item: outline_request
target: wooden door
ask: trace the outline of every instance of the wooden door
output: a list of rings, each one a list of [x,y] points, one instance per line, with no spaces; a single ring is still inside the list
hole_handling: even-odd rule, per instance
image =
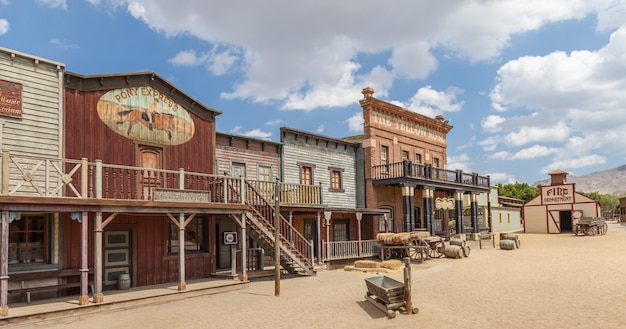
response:
[[[163,159],[162,149],[154,147],[139,147],[138,166],[144,169],[142,169],[138,185],[140,186],[141,192],[139,199],[146,200],[152,200],[152,194],[153,188],[163,187],[163,175],[159,172],[150,169],[163,169],[163,164],[162,157]]]
[[[131,230],[114,230],[110,231],[104,231],[104,263],[104,281],[103,283],[105,287],[111,287],[116,286],[118,282],[118,278],[120,274],[131,274],[132,263],[131,262],[131,243],[130,239],[131,235]]]

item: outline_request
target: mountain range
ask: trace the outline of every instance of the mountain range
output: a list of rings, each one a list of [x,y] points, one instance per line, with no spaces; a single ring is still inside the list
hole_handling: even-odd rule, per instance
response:
[[[622,196],[626,194],[626,165],[623,165],[616,168],[595,172],[580,176],[568,175],[566,178],[567,183],[575,183],[575,190],[578,192],[583,192],[588,193],[593,192],[597,192],[601,194],[611,194],[619,196]],[[545,180],[536,182],[533,186],[540,185],[550,185],[550,179]]]

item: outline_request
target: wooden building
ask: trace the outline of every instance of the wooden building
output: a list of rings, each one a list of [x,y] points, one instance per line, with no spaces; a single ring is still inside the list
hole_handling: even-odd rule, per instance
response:
[[[551,178],[551,184],[547,186],[542,186],[539,195],[524,204],[523,209],[524,233],[570,233],[574,232],[576,221],[583,216],[588,217],[601,217],[601,208],[599,202],[580,193],[576,192],[575,184],[566,182],[567,173],[560,170],[555,170],[549,174]]]
[[[0,312],[8,315],[9,302],[71,294],[79,294],[79,304],[93,303],[102,303],[106,290],[116,288],[121,282],[126,286],[146,286],[177,281],[179,290],[186,290],[186,280],[210,277],[219,267],[219,251],[222,244],[236,244],[245,251],[249,235],[266,249],[273,249],[273,206],[255,184],[245,178],[217,174],[215,118],[220,112],[204,106],[153,72],[97,75],[85,76],[64,71],[63,64],[0,48],[0,92],[3,148],[0,175],[1,246],[0,261]],[[285,270],[313,274],[311,246],[304,240],[291,239],[292,226],[281,224],[281,264]],[[236,223],[239,235],[218,236],[218,219],[226,216]],[[238,273],[241,280],[247,280],[246,253],[241,253]],[[301,199],[311,199],[302,192]]]
[[[469,215],[471,232],[478,233],[480,228],[478,221],[478,195],[490,192],[489,176],[447,169],[447,151],[446,136],[452,128],[441,114],[433,119],[372,97],[375,90],[366,87],[362,92],[365,97],[360,101],[364,118],[364,135],[352,139],[359,139],[363,149],[365,207],[370,208],[379,208],[388,210],[391,214],[386,223],[381,221],[376,228],[376,232],[388,231],[399,232],[408,232],[418,229],[425,229],[432,234],[447,236],[449,231],[448,221],[454,218],[456,225],[456,232],[461,232],[465,226],[463,215],[463,195],[469,195]]]

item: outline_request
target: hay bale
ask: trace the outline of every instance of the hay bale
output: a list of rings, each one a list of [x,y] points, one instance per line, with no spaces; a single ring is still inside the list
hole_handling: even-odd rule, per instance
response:
[[[381,266],[382,265],[378,262],[370,260],[357,260],[356,262],[355,260],[354,267],[357,268],[380,268]]]
[[[381,263],[381,267],[386,268],[392,270],[398,270],[402,268],[404,266],[403,265],[402,261],[395,259],[394,260],[390,260],[384,261]]]
[[[430,233],[431,232],[425,231],[417,231],[419,232],[415,232],[418,238],[427,238],[431,236]]]

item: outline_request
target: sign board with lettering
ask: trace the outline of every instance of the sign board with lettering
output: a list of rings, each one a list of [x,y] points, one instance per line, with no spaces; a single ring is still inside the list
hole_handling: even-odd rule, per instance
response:
[[[172,189],[158,188],[153,188],[153,201],[165,201],[184,202],[201,203],[205,203],[210,202],[210,195],[209,191],[185,190]]]
[[[574,203],[574,192],[573,185],[569,184],[570,185],[544,186],[541,189],[541,194],[542,204],[565,204]]]
[[[0,115],[12,117],[17,118],[22,118],[22,84],[1,80],[0,81]]]

